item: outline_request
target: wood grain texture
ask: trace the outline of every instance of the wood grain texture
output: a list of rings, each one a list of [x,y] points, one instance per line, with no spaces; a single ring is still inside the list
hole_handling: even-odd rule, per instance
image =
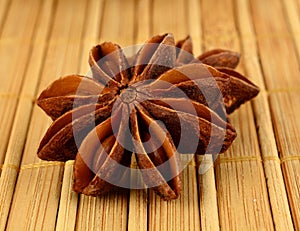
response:
[[[23,169],[19,174],[7,226],[7,230],[12,230],[19,229],[24,227],[24,230],[35,229],[46,229],[51,230],[55,229],[57,212],[60,199],[61,184],[63,173],[63,166],[60,164],[47,167]],[[41,77],[39,82],[38,93],[48,85],[53,80],[59,76],[69,72],[78,72],[78,60],[72,57],[79,57],[80,51],[78,44],[80,40],[80,36],[76,38],[74,35],[74,30],[79,36],[83,26],[84,11],[80,14],[74,12],[78,12],[85,7],[85,2],[79,2],[73,5],[72,1],[61,1],[57,3],[57,7],[49,41],[47,53],[45,57],[43,69],[40,73]],[[24,151],[22,159],[21,166],[29,164],[42,162],[35,155],[39,142],[51,121],[35,106],[32,115]],[[64,10],[69,7],[69,11]],[[60,23],[63,18],[64,23]]]
[[[218,204],[221,229],[230,230],[235,230],[239,227],[247,227],[254,230],[274,230],[272,216],[269,205],[268,192],[265,184],[264,173],[261,162],[243,161],[229,162],[220,162],[216,167],[216,178],[218,197]],[[230,0],[224,1],[202,1],[202,16],[206,19],[203,24],[205,48],[210,50],[212,45],[237,51],[241,50],[239,37],[235,20],[234,3]],[[229,150],[223,156],[230,158],[235,157],[260,156],[259,146],[256,133],[253,114],[250,105],[247,104],[231,115],[230,119],[237,132],[238,136]],[[241,64],[238,68],[243,74],[244,70]],[[215,14],[211,14],[210,8],[214,10]]]
[[[122,231],[126,230],[127,224],[127,209],[128,205],[127,196],[128,196],[127,191],[120,191],[122,192],[114,193],[101,197],[87,197],[82,194],[80,202],[77,215],[76,230],[111,230]],[[87,201],[84,200],[87,199]]]
[[[256,43],[256,39],[252,21],[251,18],[250,5],[248,1],[235,1],[236,7],[237,23],[242,43],[243,56],[245,69],[247,74],[254,82],[260,86],[261,92],[257,98],[253,101],[253,105],[257,130],[260,144],[260,149],[264,163],[264,167],[270,202],[274,224],[277,230],[292,230],[293,226],[285,187],[282,173],[275,139],[268,101],[268,95],[266,92],[262,71],[259,62],[258,49]]]
[[[77,208],[78,200],[78,196],[73,190],[73,173],[74,161],[67,161],[65,164],[61,193],[60,197],[61,199],[59,204],[58,213],[57,217],[56,230],[66,230],[64,231],[70,230],[70,231],[75,229],[76,223]]]
[[[14,192],[16,181],[25,143],[34,101],[36,88],[39,81],[41,67],[43,63],[46,47],[47,38],[49,33],[52,17],[54,10],[53,1],[48,1],[47,3],[40,5],[40,8],[35,8],[39,12],[38,17],[38,28],[36,28],[30,44],[26,46],[33,47],[27,60],[29,60],[26,72],[24,73],[24,77],[20,76],[20,78],[24,78],[24,83],[21,88],[20,95],[16,95],[11,98],[18,102],[16,110],[14,114],[14,121],[12,126],[8,144],[7,147],[4,163],[0,178],[0,203],[0,230],[4,229],[6,224]],[[5,110],[10,110],[14,108],[8,108]]]
[[[5,22],[1,28],[0,51],[0,79],[1,83],[0,88],[0,113],[1,117],[0,126],[0,133],[2,133],[0,151],[0,164],[3,164],[6,150],[13,123],[16,108],[20,94],[22,85],[30,56],[32,43],[31,42],[34,36],[36,23],[40,18],[39,15],[39,10],[42,4],[38,2],[35,6],[32,4],[26,4],[21,1],[15,1],[11,3],[9,11],[7,12]],[[19,29],[17,30],[10,25],[19,24]]]
[[[290,209],[292,214],[294,225],[296,230],[300,230],[300,201],[299,203],[300,187],[299,181],[300,173],[300,168],[299,145],[293,145],[299,143],[299,128],[300,128],[298,120],[300,113],[300,108],[298,103],[300,98],[299,93],[294,93],[284,92],[270,95],[271,110],[274,121],[274,128],[278,144],[279,151],[282,155],[282,166],[286,189],[288,194],[289,200]],[[284,105],[284,110],[289,110],[289,114],[285,115],[282,114],[282,105]]]
[[[128,200],[128,193],[117,193],[110,196],[106,196],[100,199],[97,199],[80,195],[79,207],[78,209],[76,230],[99,230],[99,227],[104,230],[126,230],[127,226]],[[100,9],[101,11],[97,13],[100,27],[98,32],[87,30],[85,36],[87,37],[91,34],[93,39],[88,42],[93,43],[92,46],[107,41],[111,41],[122,46],[130,45],[133,43],[134,35],[134,1],[102,1],[101,4],[96,7],[92,7],[91,10]],[[84,214],[90,214],[90,210],[94,212],[89,217]],[[84,55],[88,55],[89,47]],[[91,20],[91,24],[96,22]],[[93,29],[98,29],[94,25]],[[108,210],[107,206],[111,207]]]
[[[149,219],[148,223],[149,225],[148,230],[200,230],[200,219],[198,199],[197,176],[196,168],[194,166],[188,165],[182,172],[183,187],[179,199],[175,201],[164,201],[152,192],[149,193],[148,218]],[[153,21],[152,34],[159,34],[168,32],[172,32],[176,41],[183,39],[192,31],[187,27],[185,27],[190,21],[195,20],[188,17],[188,5],[185,1],[179,0],[174,1],[153,1]],[[181,161],[184,165],[190,161],[194,162],[193,156],[186,156],[182,155]],[[178,19],[182,20],[182,24],[178,24]],[[194,9],[197,13],[197,4]],[[164,10],[169,7],[169,11]],[[199,26],[197,22],[194,26]],[[174,18],[176,14],[178,18]]]
[[[89,66],[87,61],[88,59],[88,52],[83,51],[89,51],[94,45],[98,39],[101,22],[98,18],[101,18],[102,13],[103,1],[90,0],[88,3],[85,10],[84,26],[83,31],[81,37],[81,53],[79,61],[80,66],[79,71],[82,75],[90,75]],[[75,194],[72,187],[73,183],[73,164],[75,164],[71,161],[66,163],[65,167],[61,193],[61,200],[59,205],[59,209],[58,213],[57,218],[56,230],[74,230],[76,226],[77,206],[79,202],[79,196]]]
[[[137,189],[130,189],[129,203],[128,224],[128,230],[133,230],[140,231],[147,230],[148,222],[148,190],[145,186],[145,188]],[[132,173],[131,177],[131,181],[133,180],[137,182],[138,185],[142,185],[142,180],[141,176],[136,176],[136,174]],[[132,158],[131,165],[130,167],[134,169],[139,169],[138,168],[135,156],[133,154]]]
[[[300,221],[299,182],[299,159],[291,157],[299,155],[299,123],[297,119],[300,115],[300,111],[296,101],[299,97],[300,90],[296,88],[299,86],[299,61],[297,51],[298,44],[295,37],[294,26],[291,26],[292,32],[289,28],[289,23],[295,23],[296,26],[299,21],[291,22],[294,13],[290,12],[292,16],[286,17],[281,9],[284,7],[282,1],[272,1],[272,6],[268,7],[268,1],[261,2],[259,1],[251,1],[253,20],[257,37],[258,45],[265,81],[268,91],[270,91],[270,105],[277,144],[280,154],[281,159],[291,159],[282,163],[282,168],[290,206],[294,224],[296,230],[300,229],[299,219]],[[279,56],[273,57],[274,47]],[[268,8],[269,16],[267,17],[263,12]],[[270,19],[276,16],[276,23],[272,23]],[[282,60],[289,60],[288,63]]]
[[[300,12],[300,0],[177,0],[173,1],[145,0],[47,0],[41,1],[1,0],[0,5],[0,172],[0,230],[176,230],[300,230],[300,124],[298,120],[300,116],[300,69]],[[89,75],[88,54],[90,48],[98,43],[111,41],[123,46],[142,43],[154,35],[172,31],[176,40],[182,39],[188,35],[192,37],[195,56],[208,49],[219,48],[231,49],[242,53],[238,69],[261,88],[261,92],[253,102],[243,106],[229,118],[237,130],[238,136],[231,148],[215,160],[209,155],[195,159],[187,156],[181,160],[188,165],[183,171],[183,192],[178,200],[165,202],[148,189],[136,190],[122,190],[97,198],[78,195],[72,191],[73,175],[73,160],[66,163],[41,161],[37,158],[36,151],[40,141],[51,121],[34,103],[36,96],[55,79],[68,74],[77,73]],[[137,168],[133,158],[131,167]]]
[[[201,219],[201,230],[220,230],[220,226],[218,210],[217,199],[217,194],[215,181],[214,164],[214,160],[212,155],[205,155],[202,157],[198,157],[196,158],[198,178],[199,192],[200,213]]]
[[[11,1],[7,0],[4,0],[0,2],[0,35],[4,26],[4,24],[7,19],[7,15],[10,9],[10,5]]]

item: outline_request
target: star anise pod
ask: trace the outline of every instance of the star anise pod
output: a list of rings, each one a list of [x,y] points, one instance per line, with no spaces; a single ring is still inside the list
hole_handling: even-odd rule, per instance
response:
[[[145,184],[150,187],[165,200],[177,198],[180,194],[181,186],[180,172],[181,168],[180,155],[187,153],[205,154],[206,153],[215,154],[225,152],[236,137],[235,130],[228,120],[226,115],[258,94],[259,89],[242,75],[232,69],[239,63],[239,54],[221,49],[209,51],[196,58],[192,54],[192,43],[190,37],[175,43],[172,33],[155,36],[145,43],[134,56],[127,57],[119,46],[110,42],[105,42],[92,48],[89,57],[93,78],[77,75],[65,76],[55,81],[41,93],[37,101],[38,105],[53,119],[53,123],[47,131],[39,146],[38,155],[41,159],[64,161],[75,159],[74,170],[74,190],[88,195],[101,195],[120,185],[131,184],[130,172],[131,154],[135,155],[140,172]]]

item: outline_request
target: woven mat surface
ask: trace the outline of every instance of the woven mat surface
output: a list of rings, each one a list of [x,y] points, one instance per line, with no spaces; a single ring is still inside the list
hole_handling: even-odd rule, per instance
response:
[[[0,0],[0,170],[0,230],[137,230],[141,231],[154,230],[300,230],[300,35],[300,0],[112,0]],[[171,31],[178,40],[190,35],[193,40],[195,55],[213,48],[231,49],[242,54],[238,70],[247,76],[262,89],[259,96],[229,116],[239,135],[230,149],[213,161],[210,155],[193,159],[183,172],[183,190],[179,199],[167,202],[163,201],[150,190],[123,190],[97,198],[78,195],[72,191],[73,162],[45,162],[38,159],[36,153],[39,143],[51,121],[35,103],[36,98],[42,90],[58,77],[75,73],[84,74],[88,72],[88,53],[91,47],[103,41],[112,41],[123,46],[142,43],[152,36]],[[204,173],[198,170],[203,157],[210,167]]]

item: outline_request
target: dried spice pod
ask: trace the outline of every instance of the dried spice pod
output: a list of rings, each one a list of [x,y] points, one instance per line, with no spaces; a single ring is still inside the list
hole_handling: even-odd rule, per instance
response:
[[[224,95],[224,101],[223,101],[226,108],[227,113],[231,113],[235,110],[241,105],[247,101],[255,97],[259,92],[259,88],[250,81],[244,76],[232,69],[231,68],[219,67],[217,70],[228,75],[230,78],[230,82],[228,91],[226,95]]]
[[[193,55],[193,48],[192,41],[190,36],[187,36],[185,39],[181,40],[179,40],[176,44],[176,65],[186,64],[191,62],[195,59]]]
[[[68,112],[63,115],[53,122],[47,131],[44,137],[41,141],[38,150],[38,155],[41,159],[48,160],[55,160],[66,161],[75,158],[77,152],[77,148],[88,133],[94,126],[110,116],[112,109],[112,104],[105,106],[100,105],[96,104],[97,105],[91,105],[83,106]],[[77,137],[74,140],[74,134]]]
[[[94,78],[104,85],[108,85],[110,89],[117,89],[117,88],[127,84],[130,78],[130,74],[128,68],[129,64],[121,48],[116,44],[109,42],[105,42],[92,48],[89,55],[89,62],[93,74],[93,78]]]
[[[178,197],[181,189],[180,170],[180,163],[177,155],[175,146],[170,135],[166,129],[165,129],[148,114],[146,109],[139,105],[137,108],[132,110],[130,117],[131,126],[133,137],[138,142],[134,142],[135,153],[138,166],[142,169],[148,171],[142,171],[143,178],[146,185],[152,186],[152,181],[154,181],[156,186],[152,187],[154,191],[160,195],[164,199],[174,199]],[[146,129],[139,129],[142,127],[148,127],[152,124],[154,138],[148,140],[151,142],[145,142],[145,139],[150,136]],[[155,142],[161,143],[163,144],[153,151],[149,151],[149,145],[153,146]],[[174,176],[170,181],[166,181],[164,176],[170,174]],[[163,169],[157,167],[166,162],[167,162]],[[153,155],[148,155],[149,152]]]
[[[230,114],[242,104],[256,96],[259,92],[259,88],[242,75],[234,70],[230,68],[221,67],[215,68],[208,65],[193,62],[192,63],[177,67],[161,75],[158,79],[159,81],[152,83],[149,88],[158,95],[162,97],[175,97],[182,94],[179,89],[187,96],[191,99],[206,105],[216,112],[220,115],[224,115],[223,107],[225,108],[227,113]]]
[[[228,123],[223,120],[214,112],[204,105],[196,102],[192,102],[193,108],[186,105],[186,99],[166,99],[162,101],[157,100],[153,101],[144,101],[142,104],[153,117],[163,122],[170,133],[179,153],[194,153],[203,154],[207,153],[214,154],[226,151],[236,136],[235,129]],[[182,134],[191,134],[189,133],[196,134],[195,136],[182,136]],[[176,110],[171,108],[170,105],[177,108]],[[179,143],[182,144],[178,147]]]
[[[240,57],[239,53],[227,50],[221,49],[213,49],[215,50],[210,50],[206,52],[199,56],[198,57],[198,61],[199,59],[202,63],[215,67],[223,67],[234,68],[238,65]]]
[[[107,181],[113,181],[113,178],[120,180],[124,174],[124,172],[120,171],[119,164],[123,166],[129,166],[132,154],[127,152],[120,142],[124,143],[126,138],[126,131],[128,120],[124,119],[124,110],[122,106],[113,115],[98,125],[88,134],[80,147],[75,162],[74,181],[74,189],[79,192],[82,192],[87,195],[92,195],[94,196],[103,194],[109,191],[114,186]],[[116,137],[114,137],[112,126],[113,121],[117,123],[118,129],[116,133]]]
[[[37,103],[54,121],[46,133],[39,146],[38,155],[41,159],[64,161],[75,158],[74,171],[74,191],[88,195],[99,196],[119,187],[129,187],[133,184],[130,166],[131,156],[135,155],[139,169],[145,185],[153,190],[165,200],[176,199],[180,194],[182,184],[180,174],[182,168],[179,156],[188,153],[202,154],[209,153],[215,154],[225,152],[236,137],[235,128],[227,121],[227,113],[231,113],[242,104],[258,94],[259,88],[233,69],[238,63],[240,57],[237,53],[218,49],[207,52],[197,58],[193,57],[192,41],[189,36],[176,43],[172,34],[156,35],[149,39],[134,56],[127,58],[122,50],[117,44],[105,42],[92,48],[89,54],[89,63],[91,67],[93,78],[76,75],[63,77],[53,82],[38,98]]]
[[[153,37],[147,41],[137,54],[136,59],[134,65],[135,67],[133,71],[133,79],[132,83],[145,80],[152,79],[156,78],[166,71],[175,66],[176,52],[174,45],[174,39],[173,35],[169,34],[165,34],[163,35],[158,35]]]
[[[91,104],[100,103],[104,105],[108,102],[113,99],[117,91],[113,91],[113,90],[106,94],[99,94],[104,90],[104,85],[98,82],[93,79],[78,75],[69,75],[61,78],[55,81],[46,89],[41,93],[37,100],[37,104],[54,120],[70,110],[83,105]]]

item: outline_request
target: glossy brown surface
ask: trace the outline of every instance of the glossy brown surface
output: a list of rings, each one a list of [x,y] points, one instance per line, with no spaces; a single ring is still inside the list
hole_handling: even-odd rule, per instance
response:
[[[226,112],[230,113],[259,93],[259,89],[242,75],[232,69],[238,64],[239,57],[237,53],[218,49],[207,52],[196,59],[192,54],[192,42],[189,36],[176,43],[172,34],[156,35],[148,40],[132,58],[130,63],[119,46],[110,42],[105,42],[92,48],[89,54],[89,62],[94,78],[72,75],[58,79],[42,92],[36,103],[54,120],[40,144],[38,155],[41,159],[66,161],[75,158],[74,173],[74,190],[88,195],[103,195],[117,186],[118,181],[129,182],[130,175],[122,170],[120,166],[129,167],[132,153],[136,154],[137,164],[142,171],[142,176],[145,184],[166,200],[178,198],[181,190],[181,164],[178,155],[188,153],[203,154],[207,153],[214,154],[226,152],[236,136],[235,128],[227,121]],[[164,169],[157,167],[164,164]]]

